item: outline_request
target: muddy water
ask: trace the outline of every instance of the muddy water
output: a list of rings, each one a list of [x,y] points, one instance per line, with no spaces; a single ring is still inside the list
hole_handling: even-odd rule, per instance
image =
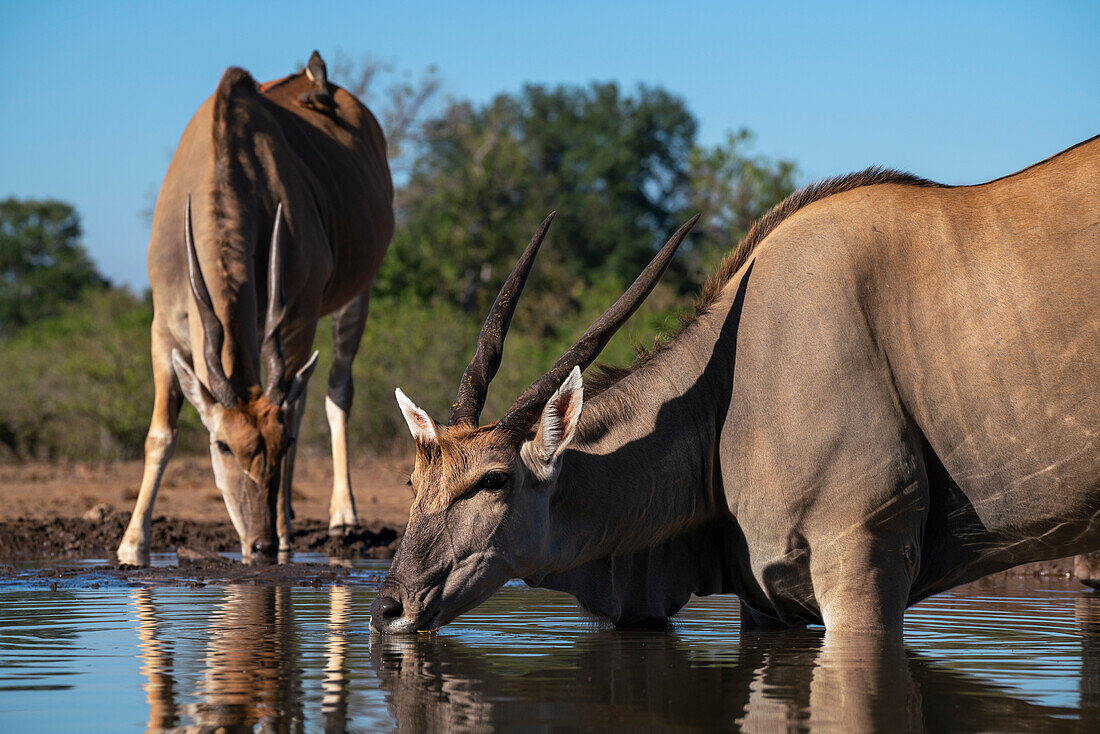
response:
[[[1066,580],[1013,579],[943,594],[909,611],[904,646],[860,639],[826,638],[821,631],[740,635],[734,597],[694,599],[670,632],[615,632],[591,623],[566,596],[512,585],[435,635],[380,640],[367,633],[373,573],[384,567],[370,561],[345,585],[316,588],[243,585],[194,587],[140,585],[60,589],[10,582],[0,588],[0,731],[109,731],[175,728],[281,731],[482,731],[500,728],[546,731],[790,730],[839,731],[1100,731],[1100,595]]]

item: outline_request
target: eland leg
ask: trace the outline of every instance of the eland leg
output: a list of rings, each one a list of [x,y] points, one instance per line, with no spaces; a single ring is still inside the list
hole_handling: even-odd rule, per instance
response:
[[[912,583],[919,569],[921,536],[927,511],[929,491],[922,464],[913,458],[900,458],[890,464],[894,468],[904,467],[893,481],[876,482],[865,476],[849,483],[837,494],[837,517],[852,517],[850,525],[839,532],[831,532],[816,545],[810,563],[813,585],[824,623],[829,633],[850,631],[900,634]],[[864,498],[843,506],[845,496]],[[860,492],[851,491],[852,487],[864,487]]]
[[[154,334],[152,350],[154,381],[154,407],[145,443],[145,458],[143,476],[138,496],[127,529],[117,550],[118,562],[135,565],[147,565],[149,561],[149,545],[151,530],[151,517],[156,496],[167,464],[174,452],[178,434],[178,417],[183,397],[170,365],[169,351]]]
[[[358,350],[368,312],[369,292],[365,292],[333,314],[333,360],[328,383],[325,405],[331,436],[334,473],[330,509],[329,534],[342,535],[359,525],[351,488],[347,441],[347,422],[353,396],[352,364]]]
[[[303,387],[302,392],[297,401],[287,411],[286,420],[291,440],[285,454],[280,481],[280,493],[278,498],[277,519],[277,532],[279,540],[279,552],[291,551],[292,545],[292,521],[294,517],[292,506],[292,487],[298,438],[301,422],[304,414],[308,391],[308,384]]]

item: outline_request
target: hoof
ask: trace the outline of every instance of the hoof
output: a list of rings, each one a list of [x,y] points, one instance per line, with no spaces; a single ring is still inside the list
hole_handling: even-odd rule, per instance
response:
[[[1075,558],[1074,570],[1074,574],[1081,583],[1096,589],[1100,589],[1100,550],[1088,553],[1079,555]]]
[[[148,566],[150,562],[149,553],[147,549],[143,550],[137,546],[120,545],[116,553],[117,564],[142,567]]]
[[[358,525],[350,525],[343,524],[339,525],[329,526],[328,533],[330,537],[346,537],[358,530]]]

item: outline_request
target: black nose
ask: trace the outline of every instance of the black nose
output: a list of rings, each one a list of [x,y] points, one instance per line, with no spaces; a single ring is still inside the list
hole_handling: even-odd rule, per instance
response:
[[[371,616],[386,619],[392,619],[400,616],[403,611],[402,603],[392,597],[384,596],[379,596],[373,602],[371,606]]]
[[[253,552],[259,555],[266,556],[270,556],[274,555],[275,547],[273,543],[268,541],[258,540],[253,543],[252,548]]]

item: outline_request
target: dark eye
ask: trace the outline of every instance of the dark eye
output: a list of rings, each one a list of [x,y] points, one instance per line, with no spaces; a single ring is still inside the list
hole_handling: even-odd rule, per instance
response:
[[[505,485],[508,479],[508,475],[503,472],[496,471],[485,474],[478,483],[478,488],[491,489],[500,489]]]
[[[214,443],[219,451],[224,454],[232,454],[230,447],[224,442],[219,440]]]

